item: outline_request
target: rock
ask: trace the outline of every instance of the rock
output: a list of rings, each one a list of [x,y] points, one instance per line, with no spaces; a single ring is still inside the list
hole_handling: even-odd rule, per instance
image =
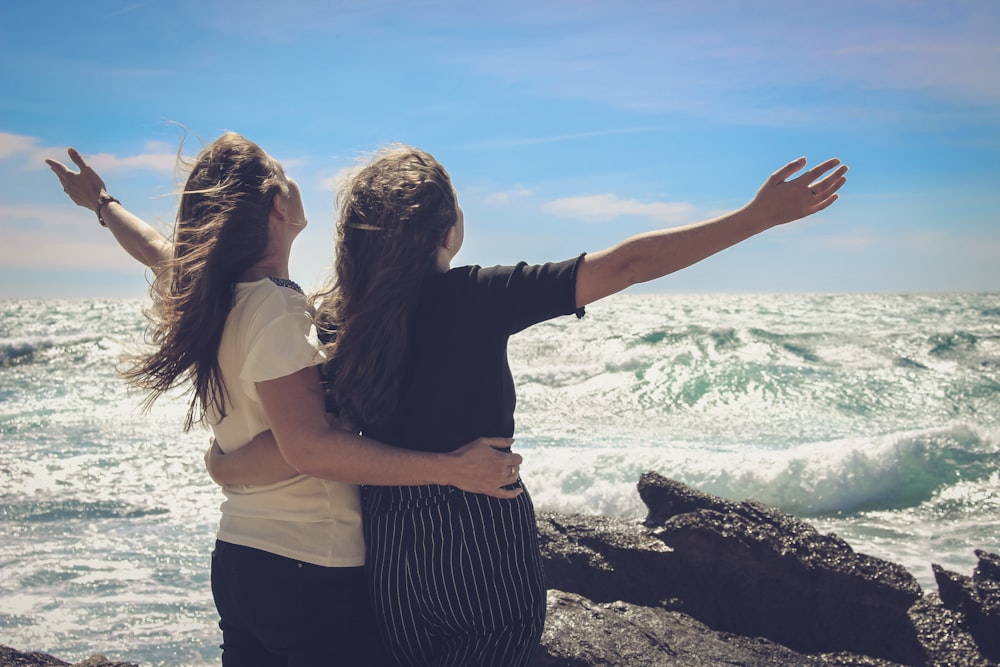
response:
[[[81,662],[71,663],[64,661],[47,654],[38,652],[22,652],[6,646],[0,645],[0,667],[140,667],[135,663],[119,662],[111,661],[101,655],[96,654]]]
[[[672,605],[713,628],[747,636],[761,636],[797,650],[813,653],[844,651],[910,664],[922,660],[923,652],[907,612],[923,592],[913,577],[899,565],[856,553],[839,537],[820,535],[813,527],[780,511],[752,501],[736,503],[705,494],[650,472],[640,478],[639,491],[650,512],[643,526],[601,518],[543,516],[540,528],[547,577],[554,588],[574,592],[600,602],[620,600],[646,606],[673,599]]]
[[[975,553],[979,562],[971,577],[965,576],[947,571],[937,564],[931,564],[942,603],[947,609],[959,612],[964,616],[969,630],[985,656],[994,661],[1000,661],[1000,556],[976,549]]]
[[[641,477],[638,491],[650,511],[643,524],[604,517],[539,514],[539,535],[549,588],[587,598],[586,603],[550,599],[544,650],[549,661],[538,664],[644,664],[622,658],[621,638],[634,635],[667,647],[674,644],[654,630],[638,630],[634,620],[654,612],[634,610],[644,606],[660,613],[682,613],[711,633],[765,642],[751,648],[732,641],[743,653],[740,664],[786,664],[786,658],[775,654],[763,660],[753,650],[793,650],[803,665],[819,654],[829,665],[836,655],[847,664],[994,666],[991,641],[1000,636],[995,630],[996,590],[997,559],[981,557],[976,583],[967,584],[960,610],[948,610],[936,597],[926,597],[914,578],[900,565],[858,553],[836,535],[822,535],[805,522],[754,501],[737,503],[703,493],[649,472]],[[573,662],[567,645],[579,645],[583,662]],[[688,664],[664,654],[651,664]],[[970,593],[991,601],[972,610]],[[623,662],[600,662],[600,655],[615,656]],[[560,639],[553,629],[569,632],[572,640]],[[591,619],[586,632],[577,632],[587,618]],[[626,649],[636,654],[641,640]],[[660,617],[659,623],[670,623],[670,616]]]
[[[949,667],[995,667],[996,663],[985,657],[968,629],[964,615],[945,608],[937,593],[929,593],[911,607],[909,614],[919,639],[926,652],[926,660],[918,665]]]
[[[531,667],[594,667],[617,666],[640,667],[707,667],[740,665],[746,667],[824,667],[840,665],[883,667],[895,667],[896,663],[860,656],[839,654],[805,655],[765,639],[746,637],[715,631],[682,612],[621,602],[596,603],[576,594],[550,590],[548,597],[548,617],[541,646]]]
[[[538,513],[539,538],[546,580],[550,588],[576,593],[597,602],[609,602],[622,600],[641,605],[657,605],[672,595],[677,586],[671,576],[677,571],[671,568],[671,549],[636,522],[597,516],[569,515]]]
[[[675,564],[686,572],[685,588],[675,594],[687,602],[685,610],[712,627],[751,636],[760,635],[802,651],[815,652],[843,650],[905,663],[918,662],[924,653],[907,614],[910,607],[923,594],[915,579],[902,566],[854,552],[848,544],[835,536],[821,535],[810,525],[772,508],[749,501],[717,509],[702,509],[669,518],[656,535],[675,551]]]

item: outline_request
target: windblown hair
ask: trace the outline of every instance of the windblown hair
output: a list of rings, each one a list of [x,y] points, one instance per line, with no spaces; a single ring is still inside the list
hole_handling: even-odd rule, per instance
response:
[[[150,290],[154,305],[145,312],[150,324],[146,335],[156,348],[150,355],[131,358],[132,365],[121,373],[130,385],[150,392],[142,406],[148,410],[160,395],[190,380],[194,387],[184,426],[185,432],[204,419],[211,405],[222,418],[226,413],[227,395],[217,357],[223,330],[234,298],[235,286],[242,274],[262,258],[267,247],[269,216],[275,194],[288,194],[288,182],[279,164],[257,145],[238,134],[229,131],[204,148],[196,158],[181,195],[173,239],[173,257],[159,273]]]
[[[319,329],[326,334],[328,393],[340,414],[368,427],[388,418],[398,403],[399,388],[410,337],[413,316],[424,278],[435,270],[438,247],[457,220],[457,198],[446,170],[429,154],[410,146],[393,146],[378,152],[372,160],[355,172],[339,193],[335,270],[316,310]]]

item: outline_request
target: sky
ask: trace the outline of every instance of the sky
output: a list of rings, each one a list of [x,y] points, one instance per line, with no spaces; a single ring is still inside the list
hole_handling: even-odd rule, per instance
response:
[[[131,0],[0,0],[0,298],[143,297],[150,276],[121,250],[91,212],[72,204],[42,160],[76,146],[101,174],[113,196],[169,236],[183,177],[178,161],[227,130],[239,131],[280,160],[302,189],[309,224],[292,249],[291,273],[307,290],[319,287],[331,266],[336,184],[348,168],[379,146],[401,141],[430,151],[449,169],[466,216],[466,241],[455,262],[485,265],[560,260],[607,247],[635,233],[699,221],[743,206],[773,170],[802,155],[812,164],[836,156],[851,167],[840,201],[816,216],[771,230],[685,270],[641,287],[658,292],[1000,292],[1000,1],[845,0],[838,2],[737,1],[367,0]]]

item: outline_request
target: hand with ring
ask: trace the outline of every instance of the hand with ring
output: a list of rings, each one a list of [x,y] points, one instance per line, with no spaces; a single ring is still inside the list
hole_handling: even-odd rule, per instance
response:
[[[509,488],[518,478],[520,464],[524,461],[521,456],[508,450],[514,441],[510,438],[480,438],[449,453],[450,459],[446,483],[472,493],[479,493],[501,498],[512,499],[524,491],[520,488]]]

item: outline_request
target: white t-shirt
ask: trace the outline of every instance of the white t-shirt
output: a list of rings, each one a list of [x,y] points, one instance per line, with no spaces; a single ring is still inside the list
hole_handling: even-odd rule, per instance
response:
[[[306,299],[296,291],[265,280],[237,284],[233,306],[228,316],[220,344],[218,357],[223,380],[228,394],[227,415],[220,422],[216,411],[209,414],[217,441],[224,452],[230,452],[244,446],[258,434],[271,429],[254,383],[283,377],[323,361]],[[323,566],[349,567],[363,565],[365,558],[359,488],[353,485],[299,475],[288,480],[268,486],[228,486],[223,489],[226,499],[221,506],[222,513],[218,534],[220,540]]]

